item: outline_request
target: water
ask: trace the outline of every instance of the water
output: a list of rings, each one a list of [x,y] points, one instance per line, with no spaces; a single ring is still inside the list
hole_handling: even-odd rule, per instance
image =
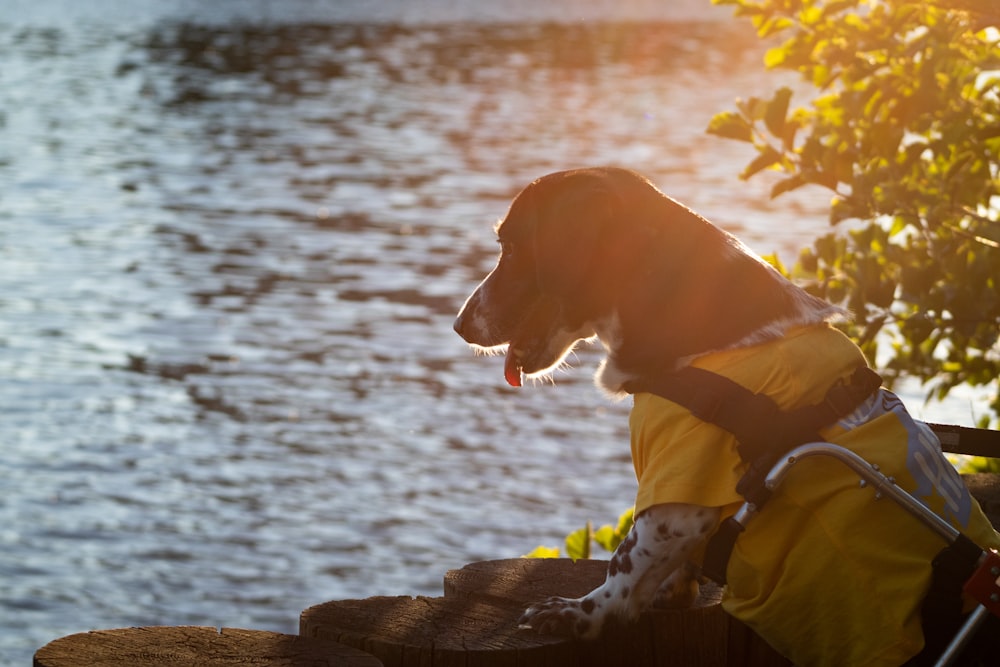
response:
[[[611,163],[633,167],[762,251],[791,254],[824,227],[824,193],[804,193],[771,203],[765,182],[742,184],[735,176],[749,156],[744,147],[704,135],[709,117],[739,96],[762,91],[758,44],[699,3],[607,3],[589,6],[523,3],[501,17],[493,5],[436,1],[396,3],[244,2],[9,2],[0,2],[0,566],[0,664],[27,665],[33,650],[59,636],[92,629],[154,624],[231,626],[294,632],[301,609],[331,599],[387,594],[439,594],[442,573],[472,560],[516,556],[541,543],[553,544],[588,519],[610,521],[631,503],[635,488],[627,447],[627,404],[610,404],[590,385],[597,352],[584,348],[553,384],[506,389],[499,359],[476,358],[450,329],[457,308],[495,259],[491,226],[523,184],[556,168]],[[970,424],[971,404],[959,402],[939,419]]]

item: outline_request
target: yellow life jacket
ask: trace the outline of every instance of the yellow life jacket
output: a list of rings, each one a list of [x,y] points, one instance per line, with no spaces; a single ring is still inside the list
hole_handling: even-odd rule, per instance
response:
[[[724,609],[750,626],[796,665],[899,665],[918,653],[923,645],[919,609],[931,579],[931,561],[944,545],[940,538],[889,500],[875,500],[871,489],[860,488],[857,475],[837,461],[819,458],[800,462],[736,543],[728,567]],[[735,489],[746,468],[737,450],[736,437],[712,423],[701,421],[680,405],[650,393],[636,393],[630,420],[633,460],[639,485],[635,513],[657,504],[675,502],[723,508],[723,516],[730,516],[743,501]],[[880,468],[903,488],[983,547],[1000,547],[1000,539],[940,450],[940,443],[927,426],[912,419],[896,396],[882,388],[851,413],[819,434],[825,439],[844,446]],[[693,365],[729,378],[753,392],[768,395],[783,411],[820,403],[833,383],[849,376],[864,359],[859,349],[836,329],[825,325],[798,328],[784,337],[752,347],[714,353],[697,359]]]

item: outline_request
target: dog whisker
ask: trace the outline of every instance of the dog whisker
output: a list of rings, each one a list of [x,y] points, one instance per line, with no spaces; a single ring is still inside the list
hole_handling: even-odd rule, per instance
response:
[[[490,347],[486,347],[475,344],[470,344],[469,346],[473,351],[476,356],[497,356],[505,354],[509,346],[508,344],[504,344]]]
[[[546,384],[555,385],[555,381],[553,377],[549,373],[545,373],[539,375],[527,376],[527,378],[531,383],[534,387],[541,384]]]

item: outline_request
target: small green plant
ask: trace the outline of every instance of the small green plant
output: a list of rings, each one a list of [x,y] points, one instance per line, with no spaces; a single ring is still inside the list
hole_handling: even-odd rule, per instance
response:
[[[616,525],[605,524],[594,532],[592,522],[588,521],[584,527],[569,534],[565,540],[566,556],[574,560],[583,559],[588,559],[592,557],[592,545],[596,544],[608,552],[613,552],[631,529],[633,522],[633,509],[630,508],[620,516]],[[561,550],[557,547],[539,546],[524,556],[528,558],[557,558],[562,556]]]

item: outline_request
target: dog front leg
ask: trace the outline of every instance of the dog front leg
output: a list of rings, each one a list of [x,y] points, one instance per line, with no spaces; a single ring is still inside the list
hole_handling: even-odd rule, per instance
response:
[[[635,620],[644,610],[649,609],[666,579],[686,563],[692,552],[702,544],[719,522],[719,509],[685,504],[660,504],[647,509],[637,517],[631,531],[618,547],[609,562],[607,577],[603,584],[585,596],[574,599],[554,597],[527,609],[518,624],[544,634],[553,634],[588,639],[597,638],[609,617],[615,616],[627,621]]]

